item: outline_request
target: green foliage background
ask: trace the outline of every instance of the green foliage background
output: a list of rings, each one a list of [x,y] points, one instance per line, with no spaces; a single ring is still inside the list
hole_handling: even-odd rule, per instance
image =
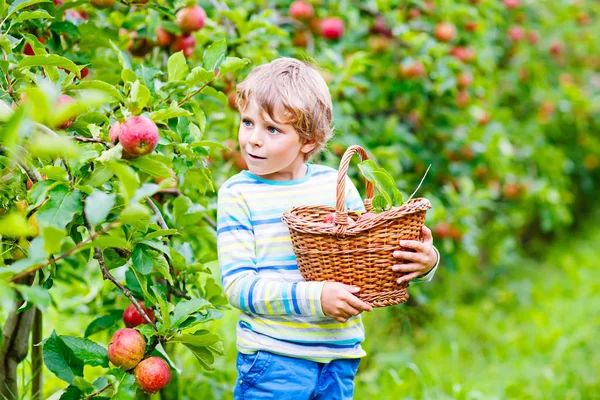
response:
[[[138,298],[157,308],[157,331],[145,324],[141,330],[149,342],[159,338],[166,349],[159,354],[172,360],[174,380],[157,398],[230,398],[235,378],[234,311],[225,309],[219,285],[214,228],[216,188],[239,169],[234,145],[239,121],[230,99],[236,84],[255,66],[282,55],[312,60],[323,71],[333,96],[336,137],[315,161],[336,167],[345,148],[355,143],[364,146],[378,163],[392,173],[406,199],[431,163],[431,169],[419,193],[434,203],[426,221],[442,254],[442,265],[433,283],[412,286],[410,303],[366,315],[368,355],[357,376],[357,398],[598,398],[600,383],[594,373],[600,366],[593,334],[598,322],[592,299],[598,288],[593,244],[599,233],[589,229],[598,189],[600,102],[599,2],[522,1],[513,9],[500,0],[462,1],[312,1],[315,17],[301,21],[288,16],[289,1],[200,1],[208,15],[205,27],[193,34],[197,45],[190,56],[153,45],[158,25],[180,36],[174,13],[194,1],[121,2],[101,10],[87,2],[1,1],[0,79],[0,236],[0,324],[5,330],[11,318],[35,307],[43,311],[44,354],[73,360],[60,365],[45,360],[43,398],[80,398],[113,384],[102,396],[131,399],[137,389],[132,377],[108,366],[104,350],[129,300],[103,277],[94,247],[99,248],[109,271]],[[121,146],[108,142],[109,126],[132,115],[146,115],[158,125],[161,137],[155,153],[135,160],[121,160]],[[318,18],[341,17],[346,27],[341,40],[327,40],[318,33]],[[20,396],[26,399],[32,387],[32,350],[18,368]],[[74,252],[28,276],[36,280],[14,282],[17,275],[75,248]],[[458,33],[446,42],[434,33],[441,22],[452,22]],[[76,102],[60,110],[54,105],[59,92],[72,96]],[[89,245],[77,245],[103,227],[108,232]],[[356,167],[349,171],[360,188],[363,182]],[[28,172],[40,181],[27,190]],[[62,130],[61,123],[75,116],[74,125]],[[26,43],[36,55],[23,55]],[[78,80],[85,65],[90,75]],[[27,300],[18,314],[13,306]]]

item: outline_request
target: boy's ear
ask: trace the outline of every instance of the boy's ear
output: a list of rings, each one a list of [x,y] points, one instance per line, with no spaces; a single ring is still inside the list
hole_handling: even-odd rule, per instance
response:
[[[307,154],[311,152],[317,145],[316,141],[312,140],[305,140],[300,150],[302,153]]]

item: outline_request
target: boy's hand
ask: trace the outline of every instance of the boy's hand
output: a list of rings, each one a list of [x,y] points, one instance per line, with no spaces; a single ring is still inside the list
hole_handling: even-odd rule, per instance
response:
[[[407,274],[398,279],[398,283],[411,280],[420,276],[427,274],[435,265],[437,261],[437,255],[433,247],[433,240],[431,230],[423,225],[422,230],[424,241],[422,242],[414,240],[401,240],[399,244],[404,248],[412,249],[415,251],[394,251],[392,255],[396,258],[409,261],[409,263],[391,266],[393,271],[400,271]]]
[[[321,298],[321,303],[323,311],[327,316],[340,322],[345,322],[350,318],[359,314],[363,311],[371,311],[373,307],[353,295],[361,289],[358,287],[335,282],[326,282],[322,289]]]

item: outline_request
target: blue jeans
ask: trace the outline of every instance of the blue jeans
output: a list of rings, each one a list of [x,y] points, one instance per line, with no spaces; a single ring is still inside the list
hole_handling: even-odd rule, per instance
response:
[[[335,360],[329,363],[322,363],[283,356],[264,351],[259,351],[252,354],[238,353],[237,362],[238,378],[234,392],[234,399],[239,400],[244,399],[311,400],[316,399],[339,400],[353,399],[354,379],[361,359],[343,359]]]

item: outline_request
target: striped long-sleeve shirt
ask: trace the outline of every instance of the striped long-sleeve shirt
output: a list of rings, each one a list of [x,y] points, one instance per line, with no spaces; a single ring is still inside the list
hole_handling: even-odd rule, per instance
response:
[[[308,282],[303,279],[298,269],[288,228],[281,220],[284,211],[295,205],[326,205],[335,206],[337,171],[329,167],[309,164],[305,177],[290,181],[267,181],[244,170],[225,182],[218,193],[217,241],[222,283],[229,302],[241,311],[237,331],[237,349],[243,353],[251,353],[262,350],[293,357],[325,362],[341,358],[355,358],[365,356],[360,344],[364,339],[364,330],[360,315],[341,323],[324,315],[320,299],[324,282]],[[351,210],[365,210],[361,198],[355,186],[347,178],[346,189],[346,207]],[[433,271],[426,278],[431,279]]]

